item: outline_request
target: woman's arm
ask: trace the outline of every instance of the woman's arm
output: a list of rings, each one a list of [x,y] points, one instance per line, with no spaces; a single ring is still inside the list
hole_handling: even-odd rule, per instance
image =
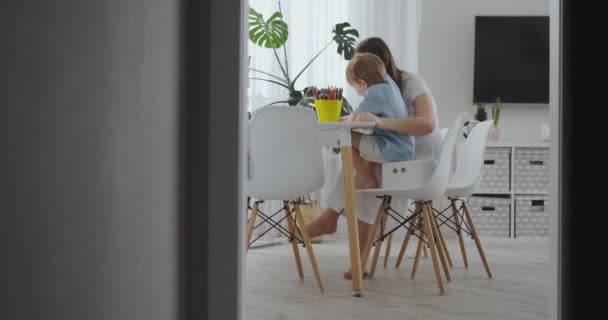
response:
[[[432,133],[435,124],[435,120],[430,97],[426,94],[420,94],[413,101],[415,114],[416,115],[404,118],[381,118],[369,113],[353,114],[348,117],[348,121],[371,122],[375,122],[377,128],[417,136],[423,136]]]

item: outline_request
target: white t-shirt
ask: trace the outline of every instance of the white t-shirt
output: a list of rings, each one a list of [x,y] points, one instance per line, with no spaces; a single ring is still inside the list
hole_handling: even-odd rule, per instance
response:
[[[408,73],[407,78],[402,87],[402,97],[406,105],[409,116],[415,116],[414,101],[420,94],[427,94],[430,98],[432,110],[435,118],[435,125],[431,134],[423,136],[415,136],[415,159],[438,159],[442,142],[439,126],[439,120],[437,114],[437,109],[435,100],[429,88],[424,79],[412,73]]]

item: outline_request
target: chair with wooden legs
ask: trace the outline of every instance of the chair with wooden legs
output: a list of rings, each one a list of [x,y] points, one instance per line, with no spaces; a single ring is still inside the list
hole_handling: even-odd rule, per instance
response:
[[[382,243],[388,236],[403,226],[408,230],[408,234],[419,238],[418,246],[411,277],[414,278],[418,267],[420,255],[424,246],[428,246],[436,280],[440,294],[444,294],[445,290],[440,268],[440,262],[447,281],[451,280],[444,252],[444,244],[440,240],[430,204],[432,199],[440,197],[446,190],[450,177],[452,153],[464,114],[460,114],[451,126],[443,143],[438,161],[426,160],[417,160],[382,164],[382,189],[373,189],[357,190],[357,192],[374,194],[382,199],[369,238],[362,257],[362,267],[364,268],[372,248],[375,244],[375,250],[369,277],[373,277]],[[412,214],[408,214],[409,209],[402,215],[391,208],[390,204],[393,196],[398,196],[413,200],[416,208]],[[386,220],[390,217],[399,222],[397,226],[389,231],[385,230]]]
[[[456,232],[459,242],[465,268],[468,268],[468,261],[464,239],[464,233],[473,238],[488,277],[492,279],[492,274],[483,249],[481,242],[477,233],[467,205],[466,198],[471,196],[478,188],[482,180],[484,153],[488,134],[492,121],[488,120],[478,124],[474,127],[464,144],[463,149],[457,160],[456,169],[452,178],[444,194],[450,201],[450,206],[441,211],[433,208],[433,215],[436,223],[439,227],[444,226]],[[402,256],[400,255],[396,263],[400,263]],[[406,242],[400,250],[405,251]],[[446,211],[451,211],[451,215],[446,215]],[[442,235],[439,237],[445,242]]]
[[[390,255],[391,251],[391,247],[393,234],[391,233],[387,239],[385,255],[384,256],[384,262],[383,267],[386,269],[388,266],[388,262]],[[442,128],[441,130],[440,128],[440,133],[442,141],[444,140],[449,128]],[[427,258],[428,257],[427,248],[426,246],[423,246],[423,253],[425,258]],[[405,252],[400,252],[400,256],[402,257],[398,259],[398,264],[400,264],[401,261]],[[449,265],[452,266],[451,258],[446,250]],[[406,237],[408,237],[408,242],[411,235],[412,234],[408,235],[406,234]],[[415,212],[408,208],[409,213],[410,212],[411,213]],[[399,265],[397,265],[396,264],[396,268],[399,268]]]
[[[289,108],[281,106],[268,106],[258,110],[250,122],[248,151],[249,157],[246,191],[249,196],[258,200],[254,202],[247,226],[246,246],[249,247],[257,216],[270,223],[271,227],[278,230],[289,238],[292,246],[299,278],[304,280],[298,242],[302,242],[307,251],[319,290],[324,293],[324,287],[318,268],[312,244],[306,228],[297,227],[305,225],[299,206],[304,196],[322,187],[324,183],[324,169],[316,117],[312,110],[304,108]],[[270,216],[259,212],[259,204],[264,200],[283,200],[283,208]],[[285,214],[279,221],[275,217],[281,212]],[[287,228],[282,225],[283,220],[287,220]]]

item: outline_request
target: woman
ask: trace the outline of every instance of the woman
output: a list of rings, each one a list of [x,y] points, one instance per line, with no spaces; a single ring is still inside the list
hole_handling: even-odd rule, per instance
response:
[[[380,118],[370,113],[351,115],[347,117],[347,121],[368,121],[375,122],[377,128],[408,134],[415,136],[415,159],[436,159],[439,155],[442,141],[438,123],[436,105],[431,92],[424,80],[413,74],[397,68],[392,55],[386,43],[381,38],[373,37],[360,42],[355,53],[371,53],[379,57],[383,62],[390,77],[399,87],[409,115],[407,118]],[[330,187],[327,196],[327,207],[321,216],[307,226],[310,237],[334,233],[337,228],[337,221],[344,206],[344,196],[342,171],[338,170],[339,177],[335,179],[336,183]],[[363,253],[380,201],[372,195],[361,194],[357,198],[357,207],[360,254]],[[343,275],[347,280],[352,277],[349,270]],[[401,203],[403,207],[407,208],[407,201]],[[363,277],[368,276],[365,271]]]

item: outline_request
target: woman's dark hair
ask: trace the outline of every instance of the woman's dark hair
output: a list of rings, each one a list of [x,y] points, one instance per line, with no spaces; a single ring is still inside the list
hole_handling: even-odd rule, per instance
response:
[[[400,90],[402,90],[405,80],[406,82],[407,74],[404,70],[398,69],[394,61],[393,55],[385,42],[381,38],[375,37],[370,37],[360,42],[356,49],[356,53],[370,53],[375,55],[379,57],[383,62],[386,68],[386,72],[393,80],[396,83]]]

